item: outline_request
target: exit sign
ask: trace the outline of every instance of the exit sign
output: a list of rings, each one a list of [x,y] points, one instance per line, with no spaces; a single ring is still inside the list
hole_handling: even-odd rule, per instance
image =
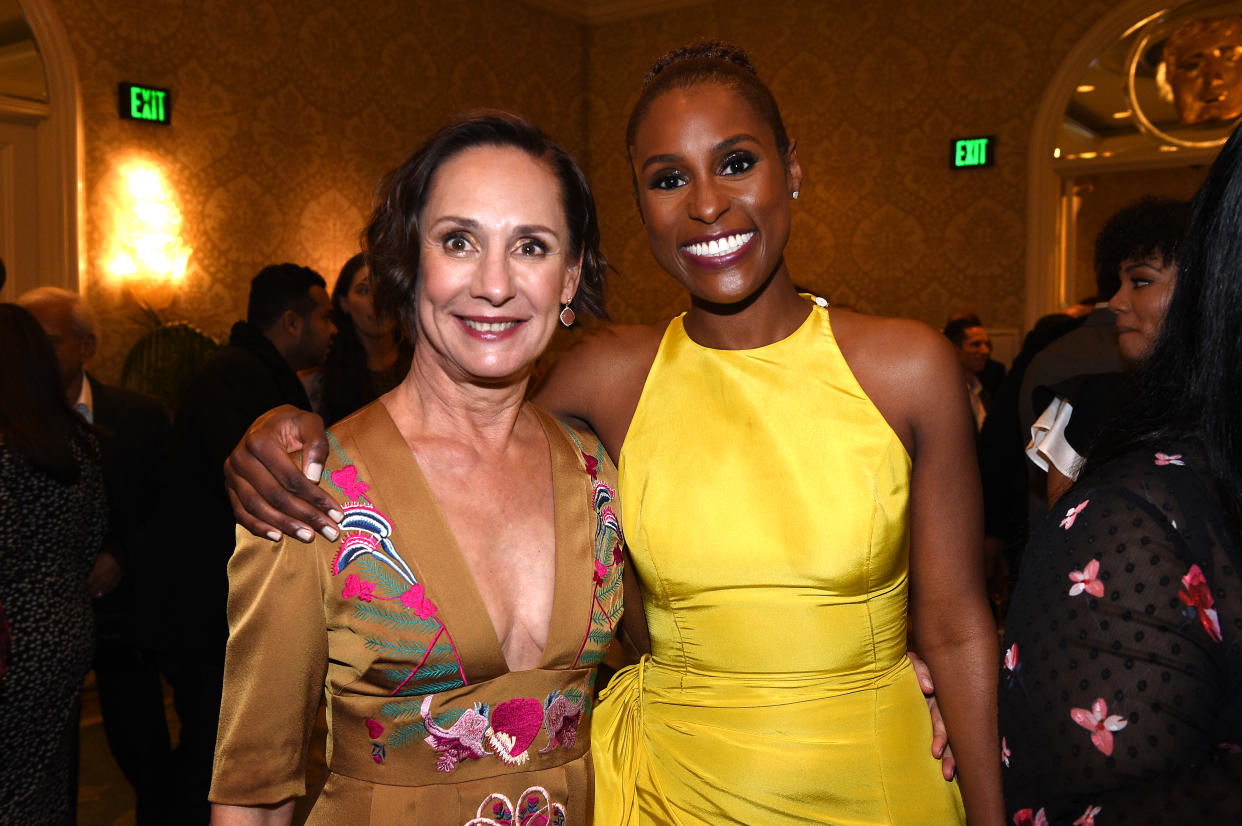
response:
[[[956,169],[967,168],[990,167],[994,164],[995,136],[974,137],[954,139],[952,143],[951,166]]]
[[[166,125],[170,123],[171,109],[170,90],[161,88],[123,82],[118,84],[118,101],[120,118]]]

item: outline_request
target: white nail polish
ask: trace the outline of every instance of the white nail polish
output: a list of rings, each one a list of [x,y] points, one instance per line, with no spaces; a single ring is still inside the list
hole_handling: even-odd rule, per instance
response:
[[[274,542],[278,542],[281,538],[281,534],[277,531],[270,531],[266,533],[268,539]]]
[[[303,542],[309,542],[313,540],[315,534],[308,528],[301,528],[297,530],[295,535]]]
[[[328,513],[329,517],[339,524],[343,519],[343,513],[335,508],[329,510]]]
[[[331,526],[326,526],[321,529],[321,534],[329,541],[335,541],[339,535],[339,531],[335,528]]]
[[[314,462],[306,467],[305,474],[308,479],[314,482],[319,482],[321,479],[323,469],[323,465],[320,463]]]

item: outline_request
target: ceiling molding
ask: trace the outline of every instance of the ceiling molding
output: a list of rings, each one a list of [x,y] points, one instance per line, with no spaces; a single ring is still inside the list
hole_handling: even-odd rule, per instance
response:
[[[696,5],[702,5],[707,0],[524,0],[527,4],[562,16],[589,27],[642,17]]]

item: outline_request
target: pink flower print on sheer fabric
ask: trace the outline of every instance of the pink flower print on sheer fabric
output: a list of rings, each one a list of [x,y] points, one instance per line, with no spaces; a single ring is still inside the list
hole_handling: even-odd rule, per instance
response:
[[[416,584],[400,595],[400,602],[408,609],[413,611],[422,619],[428,619],[436,613],[438,608],[434,603],[425,597],[425,587],[420,584]]]
[[[509,766],[525,764],[529,758],[528,750],[543,725],[543,707],[539,700],[532,698],[513,698],[497,705],[490,714],[490,726],[486,732],[489,743]]]
[[[1091,710],[1076,708],[1071,709],[1070,716],[1079,725],[1091,732],[1091,739],[1096,748],[1106,756],[1112,755],[1114,743],[1113,732],[1119,732],[1128,725],[1128,721],[1120,715],[1108,715],[1108,708],[1103,698],[1097,698],[1093,704]]]
[[[1030,807],[1016,811],[1013,817],[1014,826],[1049,826],[1044,807],[1034,812]]]
[[[1158,451],[1155,455],[1155,465],[1160,466],[1166,466],[1170,465],[1183,466],[1185,465],[1181,454],[1174,454],[1170,455]]]
[[[359,501],[371,487],[358,478],[356,465],[348,465],[330,474],[330,480],[341,489],[346,498],[350,501]]]
[[[1217,612],[1213,607],[1214,599],[1200,567],[1195,563],[1181,579],[1183,587],[1178,594],[1179,600],[1197,614],[1200,623],[1211,638],[1218,643],[1223,640]]]
[[[1098,598],[1104,595],[1104,585],[1098,578],[1100,565],[1098,560],[1093,559],[1080,571],[1071,571],[1068,576],[1074,584],[1070,587],[1068,593],[1071,597],[1085,592]]]
[[[1089,504],[1089,500],[1085,500],[1076,506],[1067,510],[1066,514],[1059,524],[1062,528],[1067,530],[1072,527],[1075,522],[1077,517],[1085,508]]]
[[[355,597],[364,602],[371,602],[374,596],[374,591],[375,587],[373,583],[361,579],[354,574],[350,574],[347,578],[345,585],[341,593],[342,598],[347,600]]]
[[[549,791],[539,786],[532,786],[518,795],[516,804],[502,793],[493,793],[487,796],[478,807],[474,818],[466,822],[463,826],[564,826],[567,816],[565,807],[559,803],[551,802]]]
[[[1010,758],[1012,753],[1007,744],[1007,740],[1003,736],[1002,741],[1001,757],[1002,763],[1007,769],[1010,765]]]
[[[1095,826],[1095,815],[1099,814],[1102,809],[1100,806],[1088,806],[1087,810],[1079,818],[1073,822],[1072,826]]]

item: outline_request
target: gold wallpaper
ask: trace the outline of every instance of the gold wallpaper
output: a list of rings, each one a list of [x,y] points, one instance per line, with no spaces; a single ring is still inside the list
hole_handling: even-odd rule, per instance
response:
[[[667,48],[706,36],[729,40],[744,46],[780,102],[790,137],[796,139],[804,176],[786,259],[796,282],[865,311],[918,318],[940,327],[951,309],[973,306],[991,326],[1021,327],[1024,294],[1027,146],[1034,115],[1048,82],[1070,49],[1112,4],[1103,0],[948,0],[941,2],[794,0],[775,5],[723,0],[627,23],[608,24],[592,30],[588,135],[608,254],[624,275],[612,294],[614,315],[621,320],[655,320],[685,308],[683,293],[654,265],[634,209],[623,143],[626,119],[651,60]],[[953,172],[948,168],[951,137],[997,135],[997,162],[993,168]]]
[[[82,83],[86,148],[86,294],[101,316],[105,333],[97,373],[115,381],[123,355],[145,326],[133,302],[103,271],[118,164],[136,154],[159,161],[180,198],[187,243],[194,249],[184,287],[167,313],[221,337],[244,312],[248,280],[263,264],[290,259],[319,269],[329,281],[354,248],[377,177],[400,161],[429,130],[466,107],[497,106],[523,112],[562,140],[587,167],[597,189],[606,253],[621,272],[609,292],[615,319],[650,322],[683,309],[684,295],[653,263],[634,209],[623,143],[624,123],[650,61],[668,47],[707,35],[742,43],[777,94],[806,172],[787,258],[796,281],[866,311],[911,316],[939,326],[950,309],[971,305],[993,326],[1020,326],[1023,302],[1027,139],[1039,100],[1062,58],[1111,3],[1106,0],[951,0],[935,3],[792,0],[777,5],[727,0],[589,28],[518,2],[479,0],[452,4],[428,0],[320,0],[232,2],[197,0],[53,0],[69,34]],[[173,89],[171,127],[121,121],[116,115],[116,83],[124,79]],[[996,134],[998,163],[991,169],[951,172],[948,159],[951,137]]]
[[[179,197],[185,240],[194,251],[180,292],[164,316],[191,321],[215,337],[225,337],[233,322],[244,317],[249,280],[265,264],[289,260],[316,268],[331,284],[344,261],[355,252],[377,178],[401,162],[430,131],[465,108],[496,107],[521,112],[553,134],[580,158],[585,149],[586,36],[581,25],[508,0],[471,0],[468,4],[405,0],[318,0],[233,2],[202,0],[53,0],[70,38],[82,86],[86,179],[86,267],[80,281],[102,324],[101,355],[92,368],[107,381],[117,380],[125,352],[148,327],[132,298],[105,273],[119,165],[136,156],[158,162]],[[164,127],[118,119],[116,84],[124,80],[173,89],[172,125]]]

